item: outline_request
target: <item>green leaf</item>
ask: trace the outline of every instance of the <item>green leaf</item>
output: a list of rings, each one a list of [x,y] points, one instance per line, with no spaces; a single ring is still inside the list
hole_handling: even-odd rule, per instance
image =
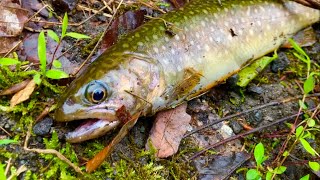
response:
[[[61,39],[65,37],[66,32],[68,24],[68,17],[67,13],[65,13],[62,24],[62,30]]]
[[[274,173],[279,174],[281,174],[286,171],[287,168],[285,166],[282,166],[275,168]]]
[[[38,73],[34,75],[33,78],[33,79],[37,85],[40,85],[42,80],[41,77],[42,76]]]
[[[55,69],[50,69],[52,70],[48,70],[45,75],[47,75],[45,76],[51,79],[60,79],[69,77],[69,75],[63,71]]]
[[[267,172],[266,176],[266,180],[271,180],[273,173],[269,172]]]
[[[284,151],[283,156],[285,157],[289,156],[289,152],[288,151]]]
[[[247,171],[246,176],[246,180],[253,180],[260,179],[260,177],[259,172],[255,169],[251,169]]]
[[[15,65],[21,63],[19,60],[11,58],[0,58],[0,65],[6,66]]]
[[[77,39],[86,39],[91,38],[89,36],[82,34],[73,32],[69,32],[64,35],[67,36]]]
[[[313,76],[309,76],[309,78],[305,81],[303,86],[304,90],[304,93],[307,94],[311,92],[314,88],[315,84]]]
[[[258,143],[260,144],[257,144],[254,150],[254,155],[257,165],[258,166],[262,164],[264,160],[264,147],[262,143]]]
[[[58,60],[54,60],[53,63],[53,67],[57,68],[61,68],[62,66],[61,62]]]
[[[5,168],[4,167],[6,166],[1,163],[0,164],[0,179],[3,180],[7,179],[5,175],[5,169],[4,171]]]
[[[58,35],[53,31],[52,30],[48,30],[47,33],[48,36],[56,42],[59,43],[60,40]]]
[[[299,100],[299,106],[303,109],[305,109],[303,110],[307,109],[307,107],[303,101],[301,100]]]
[[[315,125],[315,120],[311,118],[308,118],[307,121],[308,127],[314,127]]]
[[[1,139],[0,141],[0,145],[5,145],[13,143],[19,143],[15,140],[7,139]]]
[[[304,56],[308,59],[309,59],[308,56],[305,52],[294,40],[290,38],[289,41],[292,45],[295,50],[300,54]],[[304,61],[306,59],[302,58],[300,59],[298,56],[299,59],[305,62],[307,63],[309,62]]]
[[[299,138],[300,137],[303,130],[303,127],[302,126],[298,126],[300,127],[296,128],[296,138]]]
[[[47,64],[46,57],[46,42],[45,38],[44,33],[45,32],[41,31],[38,38],[38,55],[40,62],[40,68],[42,73],[45,74],[46,68],[46,62]]]
[[[309,176],[311,175],[308,174],[299,179],[302,180],[309,180]]]
[[[310,167],[313,171],[319,171],[320,170],[320,166],[318,162],[313,162],[309,161],[309,163],[308,163]]]
[[[311,146],[309,143],[309,141],[308,143],[305,139],[301,138],[299,139],[305,150],[312,155],[315,156],[315,151]]]

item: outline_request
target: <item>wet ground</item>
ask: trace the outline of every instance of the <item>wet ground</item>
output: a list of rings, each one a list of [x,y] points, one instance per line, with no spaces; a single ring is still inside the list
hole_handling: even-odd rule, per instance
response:
[[[157,159],[144,151],[150,129],[151,129],[154,117],[141,118],[130,132],[115,149],[113,153],[98,171],[92,175],[79,176],[73,169],[65,165],[70,177],[89,179],[95,178],[100,179],[126,179],[130,177],[160,177],[154,179],[229,179],[245,179],[245,171],[235,172],[238,168],[254,168],[255,164],[252,155],[254,145],[260,142],[264,144],[269,157],[264,166],[270,166],[290,130],[285,123],[265,129],[261,131],[225,144],[211,150],[190,161],[189,158],[201,149],[234,135],[250,130],[248,128],[253,128],[265,125],[298,112],[299,106],[297,100],[273,106],[269,106],[219,123],[184,138],[181,143],[178,154],[166,159]],[[188,102],[187,112],[193,117],[188,129],[188,133],[200,127],[211,123],[222,117],[242,112],[273,101],[277,101],[302,95],[301,87],[303,81],[304,65],[292,55],[292,50],[280,50],[278,59],[270,65],[244,89],[239,88],[235,86],[236,76],[231,77],[224,83],[216,87],[203,96]],[[26,128],[17,127],[19,120],[10,115],[2,114],[0,124],[11,136],[0,129],[0,137],[13,139],[17,135],[20,143],[0,146],[0,160],[5,165],[10,158],[11,167],[17,168],[25,164],[29,171],[23,172],[18,179],[27,179],[28,173],[43,179],[60,179],[63,168],[55,171],[51,168],[59,165],[58,160],[51,157],[40,155],[34,152],[28,152],[23,149],[23,142],[26,135]],[[28,147],[44,149],[46,142],[43,138],[50,139],[55,131],[60,142],[59,148],[64,148],[63,152],[69,158],[77,157],[79,166],[83,166],[86,161],[108,144],[115,132],[94,140],[78,144],[74,144],[70,147],[75,154],[67,152],[64,138],[64,134],[76,127],[77,123],[58,123],[53,121],[50,116],[33,126],[33,132]],[[291,157],[284,164],[288,168],[280,179],[297,179],[309,173],[312,177],[317,178],[309,169],[306,160],[311,158],[300,145],[294,149]],[[69,26],[69,30],[86,34],[95,37],[104,30],[110,18],[102,15],[97,15],[81,26]],[[88,54],[83,48],[91,41],[84,41],[64,55],[72,65],[78,66]],[[310,47],[305,48],[306,52],[315,63],[320,63],[320,25],[316,23],[313,27],[317,34],[317,42]],[[90,14],[84,10],[74,9],[69,16],[69,22],[80,22]],[[130,10],[144,9],[150,15],[161,14],[152,8],[130,6],[120,9],[121,13]],[[310,98],[306,100],[308,108],[315,108],[319,103],[319,98]],[[95,1],[87,6],[97,10],[104,6],[101,2]],[[75,44],[73,40],[66,39],[62,52]],[[313,147],[319,153],[319,142],[310,140]],[[152,167],[163,167],[153,171],[144,165],[152,163]],[[314,93],[319,93],[319,81],[317,81]],[[59,27],[52,27],[54,31],[59,32]],[[55,176],[48,175],[50,170]],[[138,176],[132,176],[133,170]],[[3,97],[1,101],[7,101]],[[56,13],[62,17],[61,13]],[[107,46],[109,42],[103,44]]]

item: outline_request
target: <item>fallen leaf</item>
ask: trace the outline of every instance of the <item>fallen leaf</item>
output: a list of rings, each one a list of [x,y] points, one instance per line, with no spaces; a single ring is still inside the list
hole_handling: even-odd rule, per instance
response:
[[[24,23],[28,20],[28,11],[24,9],[20,8],[21,7],[17,4],[12,3],[7,1],[1,1],[0,4],[0,42],[1,40],[0,47],[0,54],[4,54],[11,50],[14,47],[19,43],[19,38],[15,38],[20,35],[24,27]]]
[[[186,113],[187,104],[186,103],[179,106],[174,109],[166,110],[168,111],[163,111],[158,113],[149,137],[148,142],[146,145],[146,148],[149,149],[149,141],[152,145],[157,151],[156,157],[163,158],[168,157],[176,153],[178,149],[180,142],[187,130],[187,127],[191,119],[190,115]]]
[[[30,79],[26,79],[28,80],[25,80],[12,86],[9,88],[2,91],[0,91],[0,96],[13,94],[23,89],[27,86],[30,81]]]
[[[33,92],[36,86],[36,84],[34,80],[32,79],[27,85],[25,88],[18,92],[11,98],[10,103],[10,108],[14,107],[16,105],[29,99],[30,96]]]
[[[138,119],[141,113],[136,113],[138,114],[133,115],[131,119],[126,120],[126,122],[122,127],[119,132],[113,139],[109,145],[107,146],[97,154],[90,160],[87,162],[86,166],[86,170],[89,174],[90,173],[97,169],[102,163],[111,153],[115,146],[123,139],[125,135],[127,135],[130,129],[134,126]],[[120,110],[123,111],[124,111],[124,109]]]
[[[148,13],[144,10],[139,10],[137,11],[129,11],[127,12],[115,19],[110,28],[106,33],[104,37],[103,38],[99,52],[101,53],[114,44],[118,39],[118,37],[131,31],[142,25],[144,21],[144,16]]]

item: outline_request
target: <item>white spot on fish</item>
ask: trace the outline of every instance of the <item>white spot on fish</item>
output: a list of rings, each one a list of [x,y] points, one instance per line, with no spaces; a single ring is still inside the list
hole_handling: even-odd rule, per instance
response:
[[[220,42],[219,43],[221,42],[221,38],[220,37],[216,37],[216,42]]]
[[[202,9],[203,13],[208,14],[208,11],[204,9],[203,10]]]
[[[250,16],[251,14],[251,7],[248,7],[247,12],[246,11],[247,16]]]
[[[200,38],[200,35],[197,31],[196,33],[196,37],[199,38]]]
[[[251,29],[250,28],[249,33],[252,37],[254,35],[254,31]]]
[[[201,21],[201,24],[204,28],[206,24],[205,21]]]
[[[164,64],[168,65],[169,63],[168,59],[163,59]]]
[[[158,38],[158,36],[154,34],[153,37],[154,40],[157,40]]]
[[[261,21],[258,20],[257,22],[258,26],[261,26],[262,25]]]
[[[238,31],[238,35],[242,35],[243,33],[243,32],[240,28]]]
[[[267,23],[266,27],[268,31],[271,30],[270,24],[269,26]]]
[[[190,44],[193,45],[194,45],[194,41],[190,41]]]
[[[209,45],[207,44],[205,44],[204,47],[206,51],[209,51],[210,49]]]
[[[177,68],[178,71],[181,71],[182,69],[180,65],[178,65]]]
[[[180,36],[178,35],[176,35],[174,36],[177,41],[180,40]]]
[[[159,53],[159,49],[156,47],[155,47],[152,49],[156,52],[154,53]]]
[[[168,42],[171,40],[167,37],[165,37],[165,41]]]

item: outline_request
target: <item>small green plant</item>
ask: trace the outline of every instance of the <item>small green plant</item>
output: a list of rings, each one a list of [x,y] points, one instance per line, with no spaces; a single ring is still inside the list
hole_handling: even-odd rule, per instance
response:
[[[50,30],[47,31],[47,35],[52,39],[58,43],[52,57],[51,63],[49,64],[50,68],[48,71],[47,69],[46,48],[46,41],[45,36],[43,31],[39,33],[38,44],[38,54],[40,62],[40,73],[36,74],[34,77],[35,83],[40,84],[41,82],[41,76],[44,76],[48,78],[55,79],[60,79],[68,77],[68,74],[61,70],[62,66],[61,62],[58,60],[54,59],[55,55],[55,54],[57,50],[61,44],[62,40],[66,37],[71,37],[77,39],[83,39],[90,38],[90,37],[85,35],[73,32],[67,32],[68,20],[68,18],[67,13],[65,13],[62,24],[62,30],[60,38],[54,31]],[[52,64],[55,69],[51,69]]]

